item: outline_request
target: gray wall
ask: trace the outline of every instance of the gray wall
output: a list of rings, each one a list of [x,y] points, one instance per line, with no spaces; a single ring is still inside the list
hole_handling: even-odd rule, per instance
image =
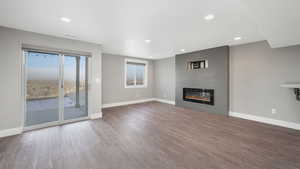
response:
[[[103,92],[102,96],[103,104],[115,103],[122,102],[138,100],[144,99],[148,99],[153,97],[153,88],[154,84],[153,71],[153,61],[148,59],[148,83],[147,88],[125,88],[124,62],[126,58],[133,59],[138,59],[136,58],[128,57],[119,55],[107,54],[103,54],[102,63],[102,74],[103,78],[102,81],[102,87]],[[138,58],[140,60],[146,60],[142,59]]]
[[[154,97],[160,99],[171,101],[175,101],[175,57],[170,57],[172,58],[169,58],[157,60],[154,61],[154,70],[155,84]]]
[[[281,84],[287,82],[300,82],[300,46],[274,49],[270,48],[267,42],[263,41],[244,45],[236,46],[230,48],[230,62],[231,67],[230,72],[231,79],[230,80],[230,111],[264,117],[292,122],[300,123],[300,101],[296,101],[293,91],[290,89],[280,87]],[[272,108],[277,109],[277,113],[272,115],[271,111]]]
[[[23,127],[23,121],[24,117],[22,100],[23,102],[22,93],[22,71],[21,67],[22,63],[22,44],[29,44],[35,46],[43,46],[43,47],[87,52],[92,54],[92,75],[90,83],[91,83],[91,100],[89,104],[93,106],[91,108],[92,113],[99,113],[101,105],[101,83],[96,83],[96,78],[101,78],[101,46],[94,44],[71,40],[33,33],[0,27],[0,75],[1,79],[0,88],[0,130]]]
[[[176,55],[176,105],[190,108],[202,111],[227,115],[229,111],[229,47],[225,46],[216,48],[204,50],[186,54]],[[182,89],[186,87],[190,88],[194,88],[215,89],[215,106],[203,104],[183,101],[182,97],[183,93]],[[208,67],[207,69],[187,71],[187,62],[192,60],[196,60],[200,58],[208,59]]]

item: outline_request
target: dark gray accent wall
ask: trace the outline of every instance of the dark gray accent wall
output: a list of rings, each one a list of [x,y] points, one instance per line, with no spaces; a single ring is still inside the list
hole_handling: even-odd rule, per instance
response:
[[[221,114],[228,115],[229,109],[229,49],[228,45],[223,47],[213,48],[185,54],[176,55],[176,92],[176,96],[175,103],[176,101],[176,106],[180,106],[194,109],[200,111]],[[184,101],[182,100],[183,91],[182,91],[184,87],[191,88],[196,88],[215,89],[215,104],[214,106],[203,104]],[[197,60],[198,59],[204,59],[208,60],[208,69],[194,70],[187,71],[187,61]]]

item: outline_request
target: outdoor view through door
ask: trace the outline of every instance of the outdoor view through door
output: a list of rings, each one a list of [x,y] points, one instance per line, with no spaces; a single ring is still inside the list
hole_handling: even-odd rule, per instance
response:
[[[87,79],[88,57],[82,56],[66,56],[62,54],[56,54],[27,51],[25,52],[26,62],[25,66],[26,88],[25,86],[26,94],[26,109],[25,126],[34,126],[52,122],[56,122],[60,123],[69,120],[74,120],[87,117],[88,113],[87,106],[88,108],[88,93],[87,87],[88,81]]]
[[[26,57],[26,75],[27,79],[26,88],[26,118],[25,125],[30,126],[50,122],[59,121],[59,89],[60,79],[59,74],[60,59],[59,55],[55,54],[47,54],[43,53],[27,52]]]
[[[87,57],[81,56],[73,57],[75,56],[64,56],[64,66],[63,64],[64,70],[64,77],[63,75],[64,83],[64,100],[63,98],[64,106],[64,119],[66,120],[78,118],[82,117],[87,116],[87,93],[88,95],[87,88],[87,79],[86,81],[87,73],[86,69],[87,61]]]

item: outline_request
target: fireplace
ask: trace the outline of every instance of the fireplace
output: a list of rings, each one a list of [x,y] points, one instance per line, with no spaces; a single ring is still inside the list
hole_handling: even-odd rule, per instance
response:
[[[190,88],[183,88],[183,100],[186,101],[205,104],[211,105],[214,105],[214,90],[212,89],[208,89]]]

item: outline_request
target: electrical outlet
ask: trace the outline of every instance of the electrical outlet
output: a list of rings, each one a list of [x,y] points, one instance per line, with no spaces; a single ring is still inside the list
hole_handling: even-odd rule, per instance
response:
[[[274,108],[271,110],[272,114],[276,114],[277,112],[278,111]]]

